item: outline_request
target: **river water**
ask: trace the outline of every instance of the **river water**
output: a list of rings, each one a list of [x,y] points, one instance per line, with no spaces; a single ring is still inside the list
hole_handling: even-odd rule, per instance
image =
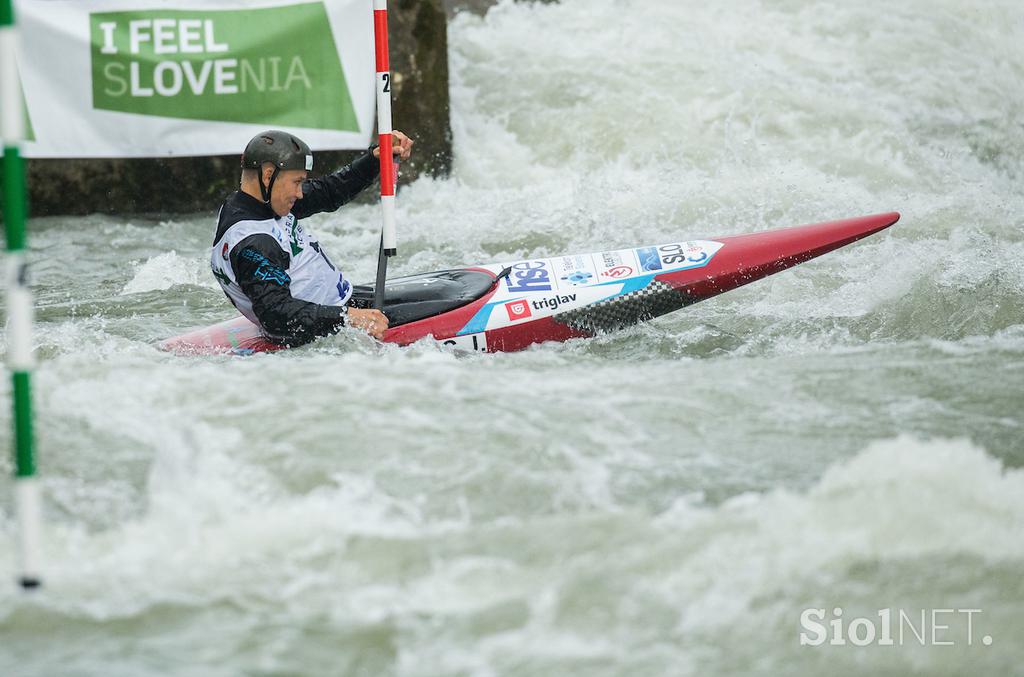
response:
[[[618,334],[499,355],[459,355],[429,344],[396,349],[350,331],[286,353],[248,357],[179,358],[156,350],[157,340],[234,315],[205,265],[216,212],[155,220],[131,216],[37,219],[30,223],[39,363],[34,382],[40,466],[46,494],[46,589],[29,597],[0,584],[0,675],[404,675],[997,675],[1024,674],[1024,70],[1024,7],[1017,0],[868,2],[566,0],[560,4],[500,4],[483,17],[461,14],[450,25],[455,170],[451,178],[407,184],[399,197],[400,249],[394,273],[746,232],[892,210],[904,215],[893,229],[761,282]],[[379,209],[366,203],[312,220],[322,242],[358,281],[373,278]],[[13,579],[15,563],[10,483],[0,484],[0,574]],[[9,448],[10,410],[0,408],[0,441]],[[414,119],[395,124],[416,134]]]

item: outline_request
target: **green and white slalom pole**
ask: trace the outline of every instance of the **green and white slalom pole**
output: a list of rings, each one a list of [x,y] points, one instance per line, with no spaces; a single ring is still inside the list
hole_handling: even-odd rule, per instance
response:
[[[33,365],[32,342],[33,303],[27,280],[25,224],[27,215],[25,174],[19,146],[25,130],[21,90],[16,63],[17,41],[12,0],[0,0],[0,137],[4,142],[3,163],[3,211],[8,255],[7,300],[7,359],[13,380],[13,433],[15,464],[15,497],[19,526],[19,582],[24,589],[40,587],[41,498],[34,460],[30,376]]]

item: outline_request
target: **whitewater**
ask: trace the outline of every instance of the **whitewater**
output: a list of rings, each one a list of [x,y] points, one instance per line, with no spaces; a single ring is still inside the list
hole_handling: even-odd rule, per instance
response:
[[[45,493],[45,588],[30,596],[17,590],[12,483],[0,482],[0,592],[0,676],[365,675],[369,676],[1004,675],[1024,675],[1024,83],[1024,7],[1018,1],[799,2],[795,0],[676,1],[566,0],[552,5],[503,2],[484,15],[460,14],[449,24],[454,170],[448,179],[421,178],[399,190],[397,275],[475,264],[715,237],[894,210],[903,218],[889,230],[765,280],[622,332],[508,354],[461,354],[428,342],[398,349],[349,330],[297,350],[247,357],[180,357],[157,350],[159,340],[235,316],[206,264],[219,200],[195,215],[54,217],[29,221],[38,367],[33,379],[40,475]],[[310,220],[326,249],[356,282],[373,280],[380,208],[367,202]],[[925,642],[801,645],[808,608],[848,625],[886,610],[928,623]],[[10,406],[0,407],[0,447],[10,449]],[[2,454],[0,473],[12,475],[10,453]],[[394,122],[415,137],[415,119]]]

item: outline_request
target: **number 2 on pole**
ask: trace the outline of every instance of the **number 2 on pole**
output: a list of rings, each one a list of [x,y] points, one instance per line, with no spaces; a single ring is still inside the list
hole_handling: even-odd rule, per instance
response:
[[[390,73],[382,73],[381,75],[384,85],[382,92],[386,93],[390,93]]]

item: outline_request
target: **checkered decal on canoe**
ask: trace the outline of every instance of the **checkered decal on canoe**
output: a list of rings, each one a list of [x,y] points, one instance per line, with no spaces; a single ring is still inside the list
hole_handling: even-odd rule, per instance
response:
[[[669,284],[652,279],[644,288],[593,304],[586,307],[554,315],[552,319],[575,329],[593,334],[618,330],[676,310],[691,303],[686,295]]]

